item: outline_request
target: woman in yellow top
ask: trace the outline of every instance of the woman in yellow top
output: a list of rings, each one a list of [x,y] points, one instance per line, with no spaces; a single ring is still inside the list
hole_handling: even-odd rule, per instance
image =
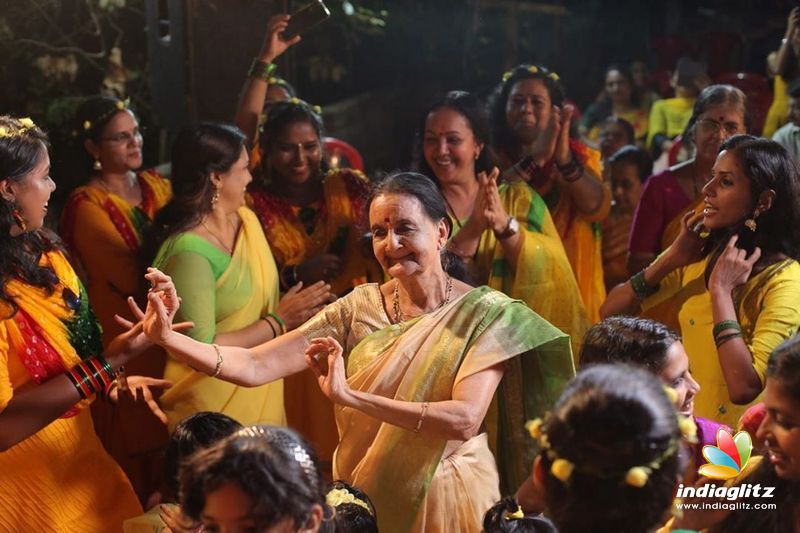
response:
[[[778,344],[796,333],[800,324],[800,266],[796,260],[800,252],[800,177],[792,158],[775,142],[739,134],[723,143],[710,180],[704,188],[705,206],[701,214],[686,214],[682,231],[674,243],[648,267],[611,291],[601,311],[605,315],[634,312],[639,305],[646,310],[668,301],[672,303],[664,309],[676,309],[680,330],[691,364],[693,374],[702,388],[695,400],[695,414],[735,427],[746,406],[757,400],[763,389],[767,359]],[[665,317],[663,322],[675,322],[675,317]]]
[[[303,290],[299,284],[291,288],[283,298],[279,300],[278,273],[271,252],[255,214],[244,205],[246,187],[252,179],[244,134],[235,127],[221,124],[205,123],[183,129],[176,138],[173,148],[172,166],[173,198],[158,214],[153,224],[153,247],[160,246],[153,264],[171,276],[182,297],[181,316],[194,324],[188,335],[203,342],[216,342],[246,347],[253,347],[292,329],[314,314],[329,298],[329,286],[322,281]],[[255,388],[240,387],[208,376],[171,357],[167,361],[164,376],[175,383],[161,398],[161,405],[167,414],[170,428],[185,417],[200,411],[219,411],[244,424],[285,425],[282,381]]]
[[[523,181],[496,185],[497,169],[493,167],[488,141],[489,125],[480,102],[468,92],[454,91],[433,103],[425,112],[417,134],[416,165],[422,173],[434,179],[443,195],[454,229],[449,248],[466,262],[474,282],[488,285],[524,302],[546,320],[569,335],[573,344],[573,353],[577,354],[588,323],[575,278],[548,209],[539,195]]]
[[[120,531],[123,520],[142,512],[138,500],[123,472],[103,448],[94,430],[88,406],[96,394],[105,395],[115,402],[121,389],[113,386],[115,370],[151,346],[138,325],[117,337],[103,351],[98,325],[81,282],[67,260],[60,239],[43,228],[48,202],[55,185],[49,176],[50,163],[44,134],[31,120],[0,116],[0,472],[0,531],[58,531],[63,532]],[[164,386],[165,382],[148,378],[128,377],[128,386],[145,396],[157,415],[163,416],[150,396],[149,385]],[[157,285],[154,290],[168,289],[174,294],[171,284]]]
[[[259,218],[279,269],[281,284],[284,291],[300,280],[307,285],[322,280],[330,284],[334,294],[341,296],[359,284],[382,280],[382,275],[364,237],[367,231],[362,222],[362,208],[370,187],[369,180],[359,171],[348,169],[325,170],[322,149],[322,119],[308,104],[296,99],[270,105],[264,129],[256,139],[258,119],[263,108],[276,58],[300,38],[285,41],[279,36],[286,27],[289,16],[279,15],[270,19],[264,45],[253,65],[235,121],[252,143],[258,142],[262,159],[259,168],[255,170],[256,180],[250,187],[249,204]],[[286,405],[289,424],[311,441],[325,465],[329,462],[337,441],[332,404],[320,393],[311,373],[307,372],[287,379]]]
[[[609,214],[611,196],[610,190],[601,182],[600,153],[569,137],[569,131],[574,108],[569,105],[563,106],[565,95],[557,74],[537,65],[519,65],[504,75],[492,98],[491,107],[494,145],[500,160],[504,181],[525,180],[544,200],[551,213],[577,281],[585,308],[592,323],[599,320],[599,307],[605,297],[602,263],[600,222]]]
[[[142,170],[142,137],[137,118],[126,102],[112,97],[99,96],[89,98],[78,107],[75,132],[88,182],[71,192],[61,216],[60,233],[73,258],[81,267],[86,276],[87,290],[103,332],[103,343],[107,344],[123,330],[114,320],[114,315],[127,313],[127,297],[142,301],[146,292],[142,275],[145,267],[141,248],[153,218],[171,197],[171,182],[153,170]],[[145,499],[155,488],[158,482],[158,457],[167,437],[165,427],[144,406],[124,404],[114,409],[102,402],[96,402],[92,408],[96,431],[107,449],[123,468],[140,496]],[[151,353],[134,361],[128,368],[128,372],[155,377],[162,377],[165,362],[163,350],[155,347]]]

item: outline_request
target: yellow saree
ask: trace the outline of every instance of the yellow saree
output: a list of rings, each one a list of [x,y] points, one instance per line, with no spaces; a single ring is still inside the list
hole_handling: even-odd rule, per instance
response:
[[[154,264],[172,277],[182,302],[177,320],[192,320],[196,326],[187,334],[203,342],[212,342],[216,334],[240,329],[254,323],[276,307],[279,297],[277,268],[257,218],[247,207],[238,210],[242,223],[231,257],[226,254],[201,237],[190,233],[183,233],[170,238],[162,245]],[[209,377],[170,357],[165,368],[165,378],[175,383],[161,398],[161,404],[169,419],[170,430],[183,418],[199,411],[223,412],[244,424],[262,424],[285,425],[282,380],[252,388],[241,387],[231,383]]]
[[[346,347],[348,384],[354,389],[403,401],[432,402],[450,400],[454,386],[467,377],[501,363],[515,366],[510,384],[505,376],[496,396],[502,411],[498,440],[501,473],[529,473],[534,452],[532,439],[525,437],[524,421],[548,410],[574,371],[567,337],[518,301],[488,287],[477,287],[439,310],[392,326],[383,310],[362,318],[357,304],[367,301],[382,303],[378,285],[372,284],[360,287],[328,307],[300,329],[309,338],[325,335],[335,336]],[[334,407],[341,441],[334,456],[334,477],[344,479],[365,490],[374,502],[381,531],[480,531],[481,517],[499,496],[498,477],[485,433],[460,444],[450,456],[443,456],[449,442],[385,423],[350,408]]]

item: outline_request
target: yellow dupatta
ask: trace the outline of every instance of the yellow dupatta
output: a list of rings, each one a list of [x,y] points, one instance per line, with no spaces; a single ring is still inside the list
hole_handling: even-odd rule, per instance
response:
[[[578,286],[560,237],[548,209],[541,197],[526,183],[520,181],[500,185],[499,192],[503,206],[509,215],[516,217],[519,222],[523,240],[522,248],[516,265],[509,265],[505,258],[503,249],[492,231],[484,231],[479,242],[476,264],[482,273],[481,281],[486,280],[487,285],[525,303],[540,316],[570,336],[574,356],[580,353],[580,347],[589,323]]]
[[[539,368],[528,377],[539,380],[537,411],[543,412],[549,408],[572,373],[572,363],[565,335],[540,319],[523,304],[487,287],[480,286],[435,312],[376,331],[362,340],[350,353],[347,360],[348,384],[354,389],[402,401],[433,402],[451,399],[453,387],[465,378],[510,359],[528,359]],[[351,408],[336,406],[336,418],[341,442],[334,456],[334,477],[348,480],[368,493],[376,507],[380,530],[390,532],[409,531],[426,499],[430,482],[441,460],[447,441],[382,422]],[[524,418],[535,413],[519,413],[518,432],[524,432]]]
[[[165,378],[175,383],[161,398],[161,403],[168,416],[171,430],[179,420],[199,411],[216,411],[229,415],[244,424],[261,424],[286,425],[283,404],[283,381],[279,380],[259,387],[248,388],[210,377],[170,357],[165,368]],[[218,299],[226,298],[226,294],[250,294],[244,304],[236,307],[228,315],[216,317],[216,332],[221,333],[237,330],[248,326],[275,308],[279,300],[278,275],[274,260],[257,218],[248,208],[243,207],[238,210],[242,224],[229,265],[216,281],[216,293]],[[156,263],[166,263],[170,258],[159,256]]]

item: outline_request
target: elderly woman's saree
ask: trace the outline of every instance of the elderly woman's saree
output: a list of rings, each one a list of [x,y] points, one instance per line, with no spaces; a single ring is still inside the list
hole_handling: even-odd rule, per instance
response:
[[[355,289],[350,295],[333,304],[300,329],[309,338],[330,334],[346,344],[348,384],[354,389],[402,401],[429,402],[451,400],[453,388],[465,378],[503,362],[507,372],[495,396],[501,413],[498,433],[500,470],[509,480],[528,476],[535,451],[533,440],[526,436],[525,421],[547,411],[574,372],[568,337],[519,302],[487,287],[476,288],[440,309],[392,326],[383,310],[364,319],[358,316],[365,302],[382,304],[378,285],[370,284]],[[334,456],[334,477],[345,479],[365,490],[376,505],[380,531],[480,531],[481,517],[499,496],[497,474],[485,433],[460,444],[386,423],[353,409],[336,406],[336,419],[341,441]],[[443,457],[448,444],[459,446],[451,455]]]
[[[231,257],[198,235],[183,233],[169,239],[163,244],[154,264],[171,276],[182,301],[177,319],[194,321],[194,328],[187,333],[201,342],[211,343],[217,333],[235,331],[252,324],[275,308],[279,300],[277,270],[268,244],[255,214],[244,206],[237,211],[243,222]],[[160,402],[169,420],[170,429],[183,418],[200,411],[213,411],[225,413],[244,424],[262,424],[285,425],[283,402],[283,381],[279,380],[258,387],[248,388],[210,377],[171,357],[166,364],[165,377],[175,383],[161,398]]]

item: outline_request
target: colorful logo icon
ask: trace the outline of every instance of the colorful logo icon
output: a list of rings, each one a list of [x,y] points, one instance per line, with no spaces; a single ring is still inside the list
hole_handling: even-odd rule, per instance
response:
[[[747,464],[750,458],[752,449],[752,443],[750,435],[744,431],[740,431],[733,437],[724,429],[719,429],[716,436],[717,446],[706,445],[701,452],[708,462],[697,469],[700,475],[713,479],[726,480],[736,477]]]

